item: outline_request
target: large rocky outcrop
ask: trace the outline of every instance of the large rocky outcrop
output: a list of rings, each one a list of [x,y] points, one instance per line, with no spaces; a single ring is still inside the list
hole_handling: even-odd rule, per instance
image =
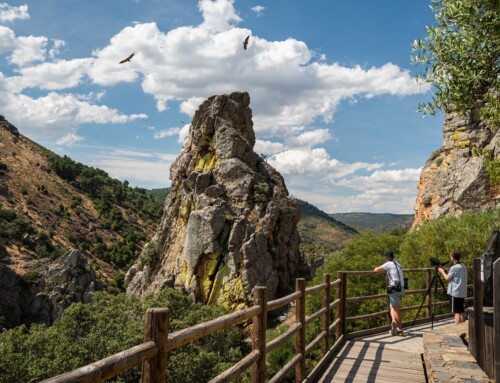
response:
[[[443,132],[444,138],[443,146],[433,153],[422,169],[416,202],[414,227],[425,221],[443,216],[457,216],[467,210],[483,211],[495,206],[495,196],[499,193],[491,185],[485,163],[482,157],[477,154],[477,149],[491,149],[493,156],[499,157],[500,131],[493,131],[473,113],[469,116],[460,115],[449,111],[445,116]]]
[[[55,321],[70,304],[78,302],[86,303],[90,302],[95,291],[102,290],[102,282],[96,278],[96,274],[92,267],[88,267],[86,258],[80,251],[72,250],[55,260],[43,259],[36,262],[32,269],[39,271],[32,271],[20,276],[8,266],[8,262],[0,263],[0,316],[1,320],[0,325],[9,328],[22,324],[43,323],[49,325]],[[0,261],[9,258],[0,255]],[[6,251],[0,245],[0,250]]]
[[[192,121],[188,137],[184,143],[181,153],[171,167],[170,176],[172,188],[165,202],[164,214],[159,231],[145,248],[138,261],[126,275],[127,292],[137,294],[158,291],[165,287],[179,287],[192,294],[197,301],[205,303],[218,303],[233,308],[248,304],[251,299],[251,291],[255,285],[267,286],[269,299],[287,291],[292,283],[298,260],[299,237],[296,225],[299,219],[299,209],[297,201],[289,197],[284,181],[280,174],[253,152],[255,141],[249,95],[245,93],[233,93],[229,95],[219,95],[211,97],[201,104]]]

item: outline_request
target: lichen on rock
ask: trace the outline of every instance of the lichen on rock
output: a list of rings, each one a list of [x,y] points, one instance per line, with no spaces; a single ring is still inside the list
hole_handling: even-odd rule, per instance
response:
[[[165,209],[160,228],[153,239],[155,256],[141,257],[155,260],[148,263],[134,266],[126,276],[127,292],[137,294],[158,291],[165,287],[176,287],[188,292],[199,302],[219,304],[235,309],[251,303],[253,286],[260,285],[267,286],[269,300],[290,291],[298,261],[299,236],[296,225],[299,219],[298,202],[289,196],[282,176],[253,151],[255,141],[249,95],[243,91],[230,94],[212,96],[202,103],[193,118],[189,133],[180,154],[171,167],[170,176],[172,187],[165,203]]]

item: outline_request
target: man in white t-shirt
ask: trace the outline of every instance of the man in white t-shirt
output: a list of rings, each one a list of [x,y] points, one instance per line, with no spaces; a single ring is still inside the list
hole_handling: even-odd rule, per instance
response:
[[[404,294],[404,275],[400,264],[396,261],[394,261],[394,255],[391,250],[387,250],[384,255],[385,255],[387,262],[380,266],[375,268],[374,271],[380,273],[387,273],[388,286],[394,286],[393,292],[388,292],[390,304],[390,309],[392,321],[390,331],[391,335],[398,335],[405,336],[402,328],[401,299]]]
[[[439,266],[438,270],[448,282],[448,287],[447,292],[450,299],[450,311],[455,315],[455,325],[465,321],[465,314],[464,316],[465,307],[464,303],[467,295],[467,271],[466,266],[460,263],[460,252],[452,252],[449,258],[453,261],[453,265],[448,272],[443,268]]]

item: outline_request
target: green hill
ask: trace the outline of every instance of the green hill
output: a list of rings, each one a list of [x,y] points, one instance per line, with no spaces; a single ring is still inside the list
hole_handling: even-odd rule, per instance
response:
[[[320,263],[326,255],[331,253],[344,247],[355,235],[359,234],[358,231],[346,224],[341,222],[314,206],[305,201],[299,200],[301,217],[298,225],[298,229],[301,240],[300,247],[300,251],[307,263],[313,265]]]
[[[371,230],[378,233],[386,233],[396,229],[401,229],[406,230],[412,227],[414,215],[410,214],[396,214],[384,213],[380,214],[374,213],[354,212],[356,213],[340,213],[330,214],[331,217],[352,227],[361,232],[368,230]]]

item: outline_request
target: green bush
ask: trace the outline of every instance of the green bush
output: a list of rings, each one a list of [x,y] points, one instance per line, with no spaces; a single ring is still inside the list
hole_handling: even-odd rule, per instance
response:
[[[7,222],[13,221],[16,217],[17,219],[17,214],[14,210],[8,209],[0,209],[0,220],[3,220]]]
[[[40,381],[91,363],[139,344],[143,342],[144,316],[147,307],[169,307],[171,314],[169,331],[175,331],[225,314],[223,308],[194,304],[190,298],[168,288],[157,296],[148,296],[143,301],[133,296],[96,294],[92,303],[87,305],[77,303],[66,309],[61,318],[50,327],[34,324],[29,330],[23,326],[0,333],[0,383]],[[235,326],[169,353],[168,373],[169,380],[176,382],[195,383],[207,381],[242,358],[243,354],[249,352],[245,348],[241,331]],[[108,381],[124,383],[138,382],[140,374],[140,367],[136,367]]]

